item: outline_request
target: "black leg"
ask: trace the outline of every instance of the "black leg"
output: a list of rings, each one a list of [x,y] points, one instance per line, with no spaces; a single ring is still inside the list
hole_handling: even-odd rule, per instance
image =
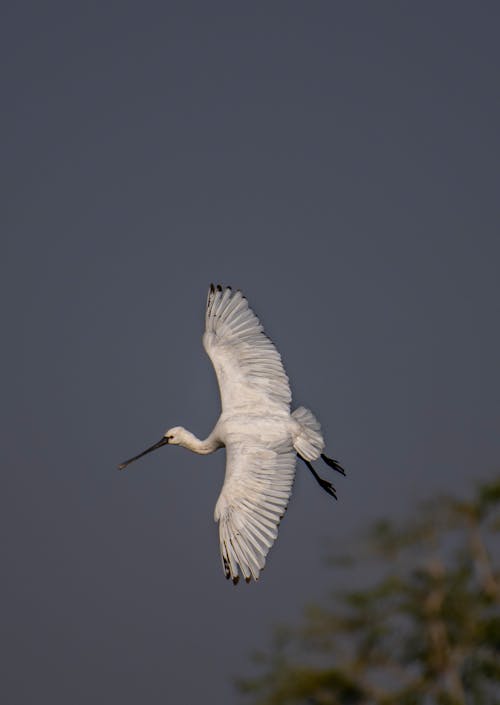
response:
[[[318,475],[314,469],[311,463],[297,453],[297,455],[306,465],[311,472],[318,483],[326,492],[337,500],[336,490],[331,483],[325,480]]]
[[[345,476],[346,472],[336,460],[330,458],[324,454],[322,452],[321,456],[322,460],[329,466],[341,474]]]

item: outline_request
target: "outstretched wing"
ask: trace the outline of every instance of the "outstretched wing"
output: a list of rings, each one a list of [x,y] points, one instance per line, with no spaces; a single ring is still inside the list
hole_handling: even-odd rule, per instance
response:
[[[286,509],[292,489],[296,459],[291,443],[276,444],[272,447],[257,444],[251,445],[251,438],[226,443],[226,478],[215,509],[215,520],[219,522],[220,550],[225,577],[237,583],[240,570],[247,583],[252,577],[257,580],[266,562],[266,557],[277,536],[279,522]]]
[[[277,536],[277,527],[286,509],[292,488],[296,460],[291,440],[283,427],[284,415],[288,416],[291,399],[289,383],[278,352],[263,330],[262,326],[241,292],[211,286],[208,295],[205,333],[203,337],[204,347],[214,366],[220,390],[223,412],[226,416],[226,474],[224,484],[215,509],[215,518],[219,523],[221,556],[225,575],[237,583],[240,571],[246,580],[257,579],[265,563],[267,554]]]
[[[206,327],[203,339],[204,347],[212,362],[217,376],[221,397],[223,412],[232,411],[241,411],[250,406],[254,412],[263,406],[269,411],[281,409],[289,413],[291,394],[288,379],[283,367],[280,356],[271,340],[264,334],[262,326],[240,291],[233,292],[230,287],[224,289],[211,285],[208,295],[206,315]]]

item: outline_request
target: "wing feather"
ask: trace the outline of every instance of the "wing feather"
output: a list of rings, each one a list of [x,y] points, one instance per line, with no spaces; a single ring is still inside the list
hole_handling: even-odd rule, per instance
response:
[[[267,410],[276,409],[289,412],[291,395],[288,378],[283,367],[280,355],[271,340],[264,334],[262,326],[257,317],[249,307],[246,299],[239,291],[233,292],[230,288],[210,287],[207,302],[205,332],[203,338],[204,347],[212,362],[217,376],[221,397],[223,412],[239,410],[250,404],[254,411],[258,406],[265,406]]]
[[[215,369],[221,395],[224,431],[223,438],[227,453],[225,481],[215,508],[215,518],[219,523],[220,549],[222,564],[225,575],[237,583],[241,574],[246,581],[257,580],[266,563],[266,557],[278,534],[278,526],[287,506],[293,485],[296,457],[285,423],[290,411],[291,394],[288,380],[278,351],[263,331],[263,327],[240,291],[211,286],[208,295],[203,343]]]
[[[275,448],[253,446],[249,448],[242,443],[229,443],[226,447],[227,456],[225,481],[215,509],[215,520],[219,521],[220,549],[225,575],[236,583],[240,572],[247,582],[251,579],[257,580],[261,570],[265,567],[266,557],[278,534],[278,526],[287,506],[292,489],[296,457],[291,444],[288,450],[282,442]]]

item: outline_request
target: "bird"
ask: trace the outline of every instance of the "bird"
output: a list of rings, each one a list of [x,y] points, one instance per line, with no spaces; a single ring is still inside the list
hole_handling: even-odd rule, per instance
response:
[[[321,459],[331,468],[345,476],[345,471],[338,461],[323,454],[325,444],[319,422],[310,410],[302,406],[290,411],[292,397],[288,378],[278,351],[240,290],[211,284],[208,293],[203,344],[215,370],[221,398],[221,415],[207,439],[201,440],[185,428],[178,426],[168,429],[158,442],[117,466],[121,471],[136,460],[165,445],[178,445],[199,454],[210,454],[224,447],[226,451],[226,466],[224,483],[215,507],[214,518],[219,526],[220,554],[225,577],[237,585],[241,574],[247,583],[258,579],[265,565],[268,553],[277,538],[279,524],[286,510],[292,490],[297,457],[303,461],[323,490],[337,500],[336,490],[331,483],[317,474],[311,462]]]

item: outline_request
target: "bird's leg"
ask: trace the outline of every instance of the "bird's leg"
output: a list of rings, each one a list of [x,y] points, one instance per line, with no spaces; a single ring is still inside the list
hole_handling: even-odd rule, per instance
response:
[[[321,456],[322,460],[329,466],[341,474],[345,476],[346,474],[345,470],[342,467],[337,461],[329,457],[322,453]]]
[[[298,457],[303,461],[311,472],[318,483],[328,494],[337,499],[336,491],[332,484],[318,475],[310,462],[297,453]]]

